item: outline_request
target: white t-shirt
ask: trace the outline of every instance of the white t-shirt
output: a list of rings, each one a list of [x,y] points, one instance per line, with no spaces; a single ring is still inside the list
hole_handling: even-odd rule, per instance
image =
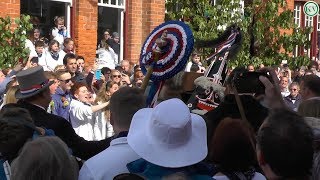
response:
[[[116,66],[117,62],[116,56],[114,50],[110,47],[109,46],[109,50],[104,49],[106,48],[101,48],[97,50],[98,58],[97,62],[98,68],[98,69],[102,69],[103,67],[107,67],[111,69],[115,69],[115,64]]]
[[[36,53],[34,44],[30,41],[32,40],[26,39],[25,44],[25,48],[28,48],[30,50],[29,57],[30,58],[34,57],[38,57],[37,53]]]
[[[265,176],[260,173],[256,172],[255,173],[255,174],[253,178],[251,179],[254,180],[266,180]],[[221,176],[213,176],[214,179],[219,180],[229,180],[229,178],[227,176],[223,175]]]
[[[95,140],[94,133],[94,123],[95,123],[93,119],[93,112],[91,108],[91,106],[85,104],[77,100],[73,99],[70,104],[70,121],[73,128],[78,135],[89,141],[94,140]]]

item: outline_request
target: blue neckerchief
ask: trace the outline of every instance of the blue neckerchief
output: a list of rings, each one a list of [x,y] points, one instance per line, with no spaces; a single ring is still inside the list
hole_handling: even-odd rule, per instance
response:
[[[159,166],[146,161],[147,160],[141,159],[137,160],[127,164],[127,167],[130,173],[132,173],[140,175],[148,179],[159,180],[160,180],[165,176],[171,175],[176,173],[181,172],[185,174],[193,180],[204,180],[208,179],[212,180],[211,172],[211,168],[207,165],[203,163],[199,163],[195,165],[185,167],[177,168],[168,168]]]
[[[55,52],[50,52],[51,56],[54,60],[58,60],[59,58],[59,53]]]

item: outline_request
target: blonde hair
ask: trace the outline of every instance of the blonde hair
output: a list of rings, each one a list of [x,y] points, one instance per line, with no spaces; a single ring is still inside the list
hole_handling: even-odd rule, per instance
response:
[[[311,117],[320,118],[320,100],[318,99],[311,99],[313,100],[308,100],[304,101],[299,105],[298,110],[298,114],[305,117]]]
[[[98,102],[108,102],[110,100],[111,96],[107,95],[106,92],[109,92],[111,88],[112,88],[114,84],[118,84],[117,85],[119,84],[113,81],[109,81],[104,83],[103,84],[98,93],[97,94],[95,101],[95,104],[98,104]],[[109,106],[108,106],[104,108],[105,116],[106,119],[109,120],[110,120],[110,111]]]
[[[78,167],[73,157],[69,155],[69,151],[65,143],[57,137],[40,137],[32,141],[26,143],[22,149],[20,154],[13,162],[11,167],[12,175],[12,180],[23,180],[27,179],[38,180],[48,179],[53,180],[76,180],[78,177]]]
[[[65,66],[63,65],[57,65],[54,69],[54,71],[55,73],[60,70],[64,70],[65,68]]]
[[[5,104],[13,103],[16,103],[18,101],[15,96],[15,94],[19,88],[19,86],[17,85],[15,86],[13,86],[9,87],[8,91],[6,92],[5,101],[4,100]]]
[[[60,21],[64,22],[65,21],[63,16],[55,16],[54,19],[54,23],[56,24]]]

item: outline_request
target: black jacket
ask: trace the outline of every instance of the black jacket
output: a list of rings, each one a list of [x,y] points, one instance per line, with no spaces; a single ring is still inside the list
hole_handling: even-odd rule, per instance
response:
[[[92,157],[107,148],[110,144],[111,138],[108,138],[104,140],[98,141],[87,141],[81,137],[77,135],[69,122],[63,118],[46,112],[46,111],[39,107],[26,102],[20,100],[16,106],[27,109],[30,113],[33,120],[36,126],[40,127],[44,127],[48,129],[52,129],[55,133],[55,135],[62,139],[72,151],[73,155],[82,159],[86,160]],[[2,108],[6,108],[7,106],[11,106],[14,104],[8,104]]]
[[[301,96],[299,93],[296,98],[293,98],[291,97],[293,96],[289,95],[283,98],[285,103],[290,109],[295,110],[297,109],[300,104],[302,100]],[[293,101],[293,99],[296,101],[293,103],[292,99]]]
[[[208,143],[210,143],[210,141],[214,134],[215,130],[218,125],[224,118],[228,117],[232,118],[241,119],[241,116],[235,99],[235,95],[229,94],[225,96],[224,101],[220,103],[218,107],[211,111],[205,114],[204,119],[206,120],[208,133]],[[268,109],[263,106],[256,100],[251,96],[249,95],[241,95],[240,97],[245,113],[245,115],[247,119],[253,128],[254,131],[257,132],[262,123],[267,116],[268,114]]]

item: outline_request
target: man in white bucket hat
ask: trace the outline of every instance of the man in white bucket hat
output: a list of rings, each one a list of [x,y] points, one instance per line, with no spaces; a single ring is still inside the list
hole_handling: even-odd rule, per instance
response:
[[[162,102],[154,108],[145,108],[138,111],[134,116],[132,120],[127,139],[130,146],[142,159],[129,163],[127,166],[130,172],[139,174],[146,177],[148,179],[155,179],[175,173],[182,172],[191,177],[201,175],[196,170],[191,173],[186,170],[189,168],[181,168],[197,164],[205,158],[207,154],[207,132],[205,122],[201,116],[190,113],[189,109],[181,100],[174,98]],[[156,168],[149,168],[155,166]]]

